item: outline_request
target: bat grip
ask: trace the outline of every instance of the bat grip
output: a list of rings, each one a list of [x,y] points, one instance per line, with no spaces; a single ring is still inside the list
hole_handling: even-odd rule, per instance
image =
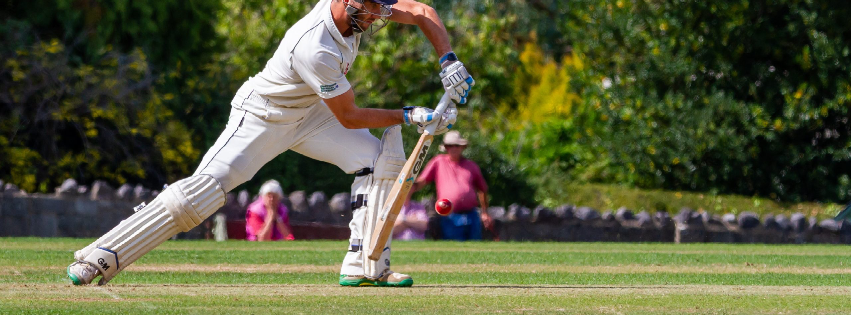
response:
[[[439,119],[443,119],[442,113],[448,108],[451,103],[451,99],[448,93],[444,93],[439,102],[433,113]],[[425,133],[433,135],[440,121],[438,120],[428,125],[425,129]]]

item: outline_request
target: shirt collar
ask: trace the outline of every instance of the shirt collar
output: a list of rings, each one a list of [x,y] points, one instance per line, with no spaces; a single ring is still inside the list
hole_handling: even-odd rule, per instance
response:
[[[328,6],[323,10],[325,11],[324,22],[326,26],[330,33],[337,43],[348,48],[352,52],[354,48],[350,42],[353,42],[356,35],[352,35],[348,40],[341,33],[334,22],[332,13],[331,12],[331,1],[328,1]]]

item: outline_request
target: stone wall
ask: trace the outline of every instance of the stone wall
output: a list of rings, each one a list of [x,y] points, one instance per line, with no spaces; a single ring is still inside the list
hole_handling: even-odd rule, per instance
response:
[[[517,205],[506,207],[489,207],[488,212],[496,220],[495,229],[485,232],[485,238],[505,241],[616,242],[675,242],[680,243],[701,242],[750,243],[834,243],[851,244],[851,225],[848,221],[818,220],[797,213],[787,217],[783,215],[767,215],[761,218],[752,212],[718,215],[684,208],[672,218],[667,212],[648,213],[644,211],[637,213],[625,208],[603,212],[587,207],[565,205],[552,209],[540,206],[533,209]],[[104,182],[95,182],[91,188],[78,185],[70,178],[52,194],[29,194],[19,190],[13,185],[0,183],[0,236],[77,237],[99,237],[127,217],[133,214],[133,207],[157,197],[158,191],[138,186],[124,185],[115,190]],[[329,200],[323,192],[308,193],[296,190],[282,200],[288,206],[295,236],[299,239],[348,239],[348,223],[351,219],[350,196],[347,192],[335,194]],[[227,203],[218,212],[226,217],[228,232],[232,238],[244,234],[245,208],[255,198],[247,191],[228,194]],[[190,232],[178,234],[178,238],[211,238],[212,218]],[[427,209],[433,208],[433,201],[425,200]],[[430,211],[433,221],[437,213]]]
[[[672,242],[681,243],[704,242],[737,243],[816,243],[851,244],[851,221],[839,222],[829,219],[819,221],[812,217],[808,218],[799,212],[788,217],[781,215],[765,215],[762,219],[752,212],[718,215],[684,208],[672,218],[665,212],[648,213],[643,211],[636,214],[625,208],[601,213],[594,209],[567,205],[552,209],[541,207],[530,209],[515,204],[506,209],[499,207],[491,207],[488,212],[497,222],[494,231],[488,231],[487,236],[509,241],[545,241],[590,242],[610,241],[623,242]]]

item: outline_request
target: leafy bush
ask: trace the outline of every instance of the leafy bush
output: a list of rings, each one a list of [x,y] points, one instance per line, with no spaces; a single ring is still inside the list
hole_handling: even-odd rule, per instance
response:
[[[846,174],[851,170],[851,128],[847,118],[851,93],[849,40],[846,35],[851,26],[846,16],[850,9],[842,2],[813,3],[789,0],[769,2],[725,2],[583,1],[579,6],[569,6],[574,17],[560,24],[574,46],[574,51],[589,66],[576,86],[587,109],[597,111],[581,121],[600,136],[591,143],[605,148],[616,178],[637,187],[758,195],[785,201],[821,200],[836,201],[847,198],[850,188]],[[602,88],[604,81],[611,82],[611,87]]]

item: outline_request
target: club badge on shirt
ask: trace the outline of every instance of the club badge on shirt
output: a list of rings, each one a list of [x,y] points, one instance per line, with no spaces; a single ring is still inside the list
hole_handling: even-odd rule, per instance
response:
[[[331,83],[333,84],[321,85],[320,86],[320,91],[323,92],[330,92],[335,90],[338,88],[338,84],[336,83]]]

